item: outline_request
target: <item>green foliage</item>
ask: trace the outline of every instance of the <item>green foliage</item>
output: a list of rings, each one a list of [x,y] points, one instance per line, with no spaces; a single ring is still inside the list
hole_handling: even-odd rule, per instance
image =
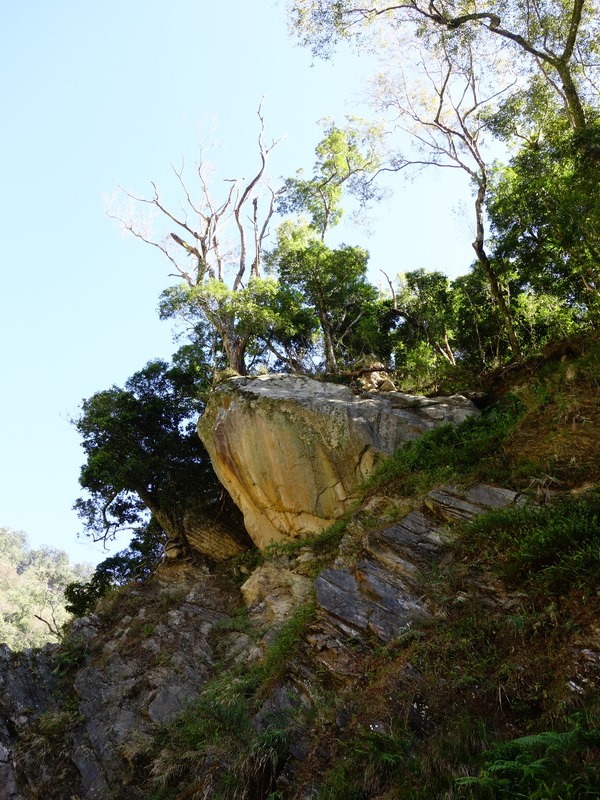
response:
[[[302,178],[302,169],[297,173],[297,177],[287,179],[278,206],[280,213],[291,213],[308,214],[311,226],[322,240],[329,228],[339,223],[343,213],[341,203],[344,187],[364,201],[371,199],[374,193],[371,182],[366,179],[381,166],[382,131],[379,127],[354,117],[349,117],[347,126],[342,129],[328,121],[324,138],[315,149],[317,159],[312,177],[308,179]]]
[[[323,530],[316,534],[297,539],[287,542],[278,542],[269,544],[265,550],[265,558],[272,558],[281,555],[296,555],[303,547],[311,547],[311,549],[318,551],[333,552],[339,544],[350,519],[350,514],[347,514],[342,517]]]
[[[309,227],[285,222],[278,230],[278,245],[268,258],[271,268],[276,269],[281,283],[298,291],[319,322],[324,350],[326,371],[337,373],[339,363],[351,364],[358,357],[380,348],[383,331],[378,326],[386,319],[377,290],[366,279],[368,254],[360,248],[343,245],[335,250],[326,247]]]
[[[302,638],[314,616],[315,610],[315,602],[309,602],[296,608],[283,627],[278,631],[277,635],[268,650],[265,658],[256,668],[258,680],[262,687],[272,685],[277,681],[282,678],[289,666],[290,657]]]
[[[374,82],[378,108],[392,111],[388,134],[397,126],[415,137],[418,154],[396,153],[382,169],[399,171],[413,163],[465,169],[477,190],[477,255],[480,266],[451,286],[440,273],[408,272],[398,288],[395,309],[401,318],[394,340],[394,362],[403,383],[412,390],[423,384],[430,392],[450,381],[457,365],[477,372],[532,353],[556,337],[565,336],[597,319],[600,310],[598,196],[600,155],[598,117],[598,3],[539,4],[532,18],[529,7],[519,0],[506,4],[444,2],[443,8],[419,2],[400,7],[377,3],[362,9],[344,0],[302,0],[290,3],[290,25],[303,44],[328,57],[335,42],[347,38],[363,45],[363,38],[399,62],[398,77],[389,77],[391,59],[384,61]],[[504,141],[514,154],[508,166],[499,166],[492,181],[492,167],[486,163],[484,136]],[[487,253],[482,204],[493,224],[492,252]],[[431,110],[422,96],[431,85]],[[487,292],[480,279],[484,272],[488,283]]]
[[[162,319],[179,318],[193,331],[193,336],[201,337],[207,321],[216,335],[210,344],[215,367],[220,368],[228,365],[242,375],[250,368],[267,363],[270,355],[275,354],[281,364],[294,369],[303,369],[316,323],[313,312],[304,305],[301,293],[293,287],[282,284],[272,278],[252,277],[246,286],[233,291],[222,281],[211,279],[193,287],[183,284],[167,289],[161,296],[160,313]],[[232,354],[238,348],[239,360],[234,363]]]
[[[336,765],[325,774],[318,796],[320,800],[367,800],[382,790],[386,785],[393,784],[402,773],[410,756],[410,752],[414,737],[409,731],[397,734],[375,730],[361,730],[354,733],[351,743],[346,744]]]
[[[402,339],[407,343],[411,340],[425,343],[439,350],[448,360],[453,360],[452,350],[447,349],[448,338],[452,338],[455,325],[452,293],[449,279],[439,271],[426,272],[423,268],[400,275],[396,292],[397,312],[403,319],[403,325],[406,329],[406,334]]]
[[[552,107],[566,119],[573,130],[581,129],[597,110],[598,44],[598,6],[595,1],[588,4],[540,2],[534,15],[529,14],[530,7],[521,0],[512,0],[501,5],[494,3],[477,3],[467,6],[457,0],[449,0],[441,8],[416,0],[409,5],[396,6],[385,3],[374,3],[368,8],[357,6],[348,0],[293,0],[290,4],[290,25],[303,45],[312,47],[314,53],[328,58],[339,39],[352,39],[361,46],[370,33],[377,44],[385,43],[391,33],[402,42],[403,52],[426,44],[432,57],[443,47],[452,53],[458,64],[468,60],[469,53],[476,52],[478,63],[491,74],[490,79],[494,87],[506,85],[510,95],[519,94],[525,103],[530,99],[522,90],[524,77],[536,77],[538,83],[551,87]],[[506,59],[496,64],[498,47],[510,45],[510,67],[522,78],[511,86],[506,77],[507,65]],[[528,114],[536,110],[527,102]]]
[[[356,712],[387,719],[398,745],[395,749],[385,740],[383,758],[376,758],[362,742],[363,730],[352,729],[338,742],[319,796],[327,798],[388,796],[403,800],[457,797],[496,800],[502,798],[576,799],[596,797],[599,781],[600,734],[597,725],[598,690],[593,679],[585,687],[585,699],[565,690],[566,681],[574,672],[570,656],[577,617],[596,618],[598,562],[589,565],[585,577],[571,559],[579,545],[598,538],[598,498],[587,496],[567,504],[537,509],[548,523],[554,513],[556,537],[536,538],[534,559],[529,551],[527,536],[512,528],[513,542],[500,525],[502,514],[486,516],[460,530],[453,562],[426,570],[422,578],[441,615],[436,623],[419,629],[409,640],[392,644],[374,656],[377,671],[363,706]],[[494,573],[504,578],[509,564],[519,591],[508,614],[505,606],[487,604],[487,585],[494,586]],[[564,597],[548,603],[547,570],[561,561]],[[415,701],[416,686],[426,705],[424,719],[410,722],[409,711]],[[504,514],[519,519],[536,516],[534,510],[518,508]],[[561,541],[558,531],[564,527],[574,541]],[[571,715],[584,702],[588,716]],[[513,742],[516,731],[530,732]],[[473,527],[482,533],[473,539]]]
[[[314,605],[308,604],[297,609],[278,633],[262,661],[243,671],[219,674],[206,687],[202,697],[159,733],[152,762],[152,797],[156,800],[183,800],[189,791],[224,800],[266,800],[273,795],[275,780],[289,755],[289,748],[296,730],[295,712],[292,704],[288,710],[260,716],[260,721],[253,717],[277,682],[281,680],[289,665],[289,660],[314,613]]]
[[[135,581],[142,581],[149,577],[162,558],[166,536],[160,527],[152,519],[149,524],[136,532],[132,538],[127,548],[101,562],[95,569],[90,579],[86,582],[76,581],[67,585],[64,592],[67,602],[66,610],[77,617],[84,616],[94,611],[97,602],[113,588]]]
[[[497,744],[484,754],[484,764],[478,776],[457,779],[461,797],[498,799],[525,798],[532,800],[581,800],[598,796],[600,784],[600,768],[598,760],[600,753],[600,730],[581,714],[569,720],[573,726],[567,731],[546,731]]]
[[[73,565],[64,551],[46,546],[34,550],[30,547],[26,534],[2,527],[0,531],[0,641],[5,642],[13,650],[40,646],[49,641],[55,641],[60,638],[63,625],[69,620],[64,594],[66,586],[76,579],[83,580],[89,576],[92,568],[88,565]]]
[[[80,777],[71,758],[74,732],[83,721],[78,711],[78,704],[75,697],[69,697],[61,707],[53,711],[47,711],[36,717],[24,728],[15,744],[12,754],[19,783],[27,788],[27,796],[33,800],[46,800],[52,797],[73,797],[76,789],[80,784]]]
[[[170,239],[176,242],[197,264],[195,274],[183,267],[162,247],[186,282],[163,292],[160,308],[161,317],[184,321],[194,343],[209,353],[215,368],[229,367],[242,376],[259,367],[304,371],[310,367],[309,354],[316,325],[314,309],[303,301],[302,293],[294,285],[261,276],[263,241],[268,234],[268,224],[277,206],[281,214],[305,212],[311,216],[313,228],[322,237],[329,226],[336,224],[342,215],[341,198],[344,185],[367,201],[377,193],[364,178],[379,168],[381,133],[378,127],[350,117],[345,130],[327,122],[324,138],[316,148],[317,161],[313,178],[291,177],[280,190],[267,189],[271,199],[263,220],[259,221],[263,198],[258,196],[259,187],[265,188],[264,173],[269,148],[265,147],[261,135],[259,142],[262,166],[245,188],[233,186],[223,205],[210,199],[205,181],[202,190],[204,203],[193,205],[188,194],[187,200],[199,222],[199,230],[192,231],[187,224],[158,204],[159,210],[193,239],[191,244],[172,232]],[[237,273],[230,284],[226,281],[225,266],[232,254],[221,251],[221,231],[229,224],[237,232]],[[252,263],[247,265],[249,250],[255,251]],[[242,214],[242,210],[252,204],[252,214]],[[206,207],[199,215],[197,207]],[[249,265],[249,278],[244,275]]]
[[[199,701],[169,727],[168,736],[164,741],[164,749],[152,765],[154,791],[150,796],[156,800],[178,799],[189,797],[189,791],[224,800],[265,800],[270,795],[276,776],[287,756],[290,742],[290,725],[288,719],[271,720],[262,731],[256,731],[251,724],[246,703],[241,698],[231,702]]]
[[[93,578],[86,582],[75,581],[67,585],[65,589],[65,598],[67,602],[66,607],[67,611],[77,617],[82,617],[92,613],[99,599],[109,591],[111,587],[110,583],[105,584],[97,581]]]
[[[70,677],[84,662],[88,654],[89,642],[77,636],[67,636],[61,643],[60,647],[54,655],[54,667],[53,672],[62,677]]]
[[[393,347],[393,357],[398,377],[405,390],[438,392],[440,388],[458,381],[471,384],[481,371],[504,363],[511,358],[510,343],[504,329],[497,305],[491,295],[488,282],[480,265],[475,265],[470,272],[451,281],[442,273],[417,270],[400,275],[392,314],[397,321],[395,330],[387,337]],[[567,337],[588,324],[583,306],[561,291],[559,284],[534,285],[513,265],[509,269],[505,253],[499,252],[494,262],[506,288],[510,312],[524,357],[538,352],[550,341]]]
[[[506,361],[509,353],[509,343],[503,328],[499,310],[491,295],[488,281],[480,265],[473,266],[470,272],[455,279],[452,284],[452,291],[454,295],[455,319],[455,331],[454,349],[459,355],[459,361],[477,373]]]
[[[391,311],[397,322],[393,337],[393,351],[395,367],[405,390],[426,387],[437,388],[449,366],[455,366],[457,356],[454,345],[457,316],[456,294],[449,279],[439,271],[428,272],[420,269],[399,275],[394,307]]]
[[[598,267],[600,252],[600,205],[595,188],[600,178],[600,161],[590,157],[590,151],[597,147],[599,127],[594,124],[576,134],[555,126],[543,139],[521,149],[508,166],[497,170],[488,205],[495,241],[495,254],[516,269],[521,285],[527,285],[537,296],[554,298],[562,303],[562,317],[553,322],[554,327],[565,332],[589,310],[597,311],[600,286]]]
[[[82,403],[82,412],[75,425],[83,440],[83,446],[87,459],[81,471],[80,484],[88,495],[77,500],[75,507],[88,532],[95,540],[112,538],[122,529],[140,530],[148,525],[148,511],[168,535],[174,537],[181,533],[182,517],[190,505],[209,502],[218,496],[219,486],[206,453],[197,436],[194,424],[203,407],[202,397],[207,388],[207,370],[192,371],[160,361],[153,361],[130,378],[123,389],[116,387],[97,393]]]
[[[348,512],[329,526],[315,535],[311,535],[287,542],[281,542],[269,544],[263,553],[266,560],[277,559],[280,555],[297,556],[304,550],[310,551],[312,557],[310,563],[310,575],[315,578],[323,567],[327,566],[335,556],[352,515]]]
[[[597,580],[600,569],[600,491],[588,491],[577,497],[573,497],[541,507],[531,506],[494,511],[471,523],[465,531],[464,548],[474,554],[479,553],[484,542],[486,557],[504,578],[520,586],[527,585],[530,591],[541,597],[563,593],[575,588],[593,596],[598,590]]]
[[[509,397],[502,404],[484,412],[479,416],[470,417],[459,426],[443,425],[424,434],[417,440],[406,444],[382,464],[368,482],[368,487],[380,487],[389,482],[401,482],[403,492],[409,493],[425,490],[435,483],[451,480],[465,480],[485,468],[486,460],[497,458],[499,448],[519,419],[524,410],[517,397]]]

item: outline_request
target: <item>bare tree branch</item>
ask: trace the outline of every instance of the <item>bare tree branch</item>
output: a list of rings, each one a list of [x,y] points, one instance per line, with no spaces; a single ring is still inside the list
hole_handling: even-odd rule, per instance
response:
[[[33,614],[34,617],[46,625],[52,634],[60,639],[62,635],[60,631],[56,626],[56,622],[54,619],[54,624],[49,623],[46,619],[37,614]]]
[[[160,250],[174,269],[170,274],[183,279],[190,289],[204,289],[194,293],[195,310],[201,312],[220,340],[232,368],[242,374],[246,372],[244,357],[250,338],[249,334],[241,333],[235,305],[227,300],[228,293],[242,291],[249,261],[251,277],[259,277],[264,243],[269,231],[269,223],[275,211],[275,199],[282,190],[276,190],[269,186],[266,176],[268,156],[279,141],[266,144],[264,136],[264,121],[261,104],[258,109],[259,127],[258,141],[259,165],[249,180],[233,179],[223,181],[227,186],[217,197],[207,178],[207,171],[202,147],[196,172],[199,183],[198,193],[191,190],[184,176],[185,161],[178,167],[170,164],[182,195],[177,211],[164,201],[156,183],[151,181],[152,193],[148,198],[120,189],[125,197],[136,205],[152,208],[167,227],[163,241],[156,241],[135,218],[109,211],[108,216],[119,221],[122,229]],[[227,283],[227,271],[232,262],[236,267],[230,289]],[[210,280],[215,280],[227,287],[223,291],[209,285]],[[192,259],[193,267],[185,265],[183,258]],[[174,304],[172,314],[181,314]]]

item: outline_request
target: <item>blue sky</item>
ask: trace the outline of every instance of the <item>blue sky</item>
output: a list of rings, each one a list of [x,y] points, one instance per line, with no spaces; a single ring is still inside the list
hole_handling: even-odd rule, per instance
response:
[[[271,159],[274,176],[292,175],[300,166],[310,170],[321,130],[317,122],[328,115],[341,122],[345,114],[368,114],[358,101],[370,59],[344,51],[332,62],[314,62],[310,53],[295,46],[286,29],[285,4],[264,0],[169,0],[26,0],[1,0],[0,5],[0,78],[3,118],[0,134],[1,331],[2,381],[0,420],[0,524],[26,531],[33,545],[47,544],[67,550],[73,560],[96,562],[106,557],[100,546],[76,537],[82,528],[71,507],[79,492],[77,477],[84,457],[70,422],[83,398],[124,380],[153,357],[169,357],[175,348],[169,327],[157,318],[157,296],[169,283],[167,264],[152,249],[122,235],[104,213],[105,198],[120,184],[137,193],[147,192],[150,180],[169,184],[170,163],[197,157],[198,129],[216,122],[219,142],[216,178],[246,175],[255,167],[256,112],[262,97],[268,137],[284,137]],[[460,213],[453,177],[440,172],[418,175],[411,184],[397,178],[394,197],[377,208],[371,233],[346,223],[338,238],[368,248],[375,282],[380,268],[391,274],[423,266],[456,275],[469,269],[472,234],[467,212]]]

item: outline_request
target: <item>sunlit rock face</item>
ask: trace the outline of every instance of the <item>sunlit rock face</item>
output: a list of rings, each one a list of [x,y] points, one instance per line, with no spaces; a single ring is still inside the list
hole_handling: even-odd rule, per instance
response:
[[[465,397],[435,398],[416,397],[397,392],[355,394],[348,387],[314,380],[303,376],[266,375],[252,378],[237,377],[220,384],[213,392],[199,426],[199,434],[209,453],[217,475],[243,513],[247,530],[258,547],[263,548],[270,543],[312,534],[328,526],[346,511],[356,497],[360,483],[373,472],[378,463],[408,441],[416,439],[428,430],[444,423],[458,424],[478,410]]]

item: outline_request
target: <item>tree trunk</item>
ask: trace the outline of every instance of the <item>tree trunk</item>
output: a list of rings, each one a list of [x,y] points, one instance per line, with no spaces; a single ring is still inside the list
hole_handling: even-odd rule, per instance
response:
[[[478,323],[477,318],[477,314],[473,303],[468,293],[465,290],[464,294],[469,304],[472,314],[478,345],[478,349],[482,367],[485,367],[487,363],[487,359],[484,350]]]
[[[248,341],[247,335],[242,337],[225,332],[222,334],[223,344],[229,367],[238,374],[244,376],[248,374],[245,358],[245,353]]]
[[[456,366],[456,362],[452,348],[449,341],[447,333],[445,333],[443,338],[441,341],[437,341],[435,345],[440,353],[452,366]]]
[[[323,314],[319,314],[322,329],[324,338],[324,347],[325,353],[326,371],[331,374],[337,374],[337,363],[336,361],[332,335],[329,323]]]
[[[572,76],[570,66],[559,60],[553,65],[560,76],[561,85],[564,95],[566,108],[570,119],[572,128],[576,132],[582,131],[586,126],[586,121],[585,112],[575,84]]]
[[[472,245],[476,253],[478,260],[486,274],[492,295],[497,304],[503,319],[505,329],[509,339],[511,349],[515,358],[521,359],[522,353],[514,328],[511,316],[497,277],[484,247],[484,237],[483,208],[486,190],[486,181],[482,179],[479,183],[475,203],[477,233],[476,238]]]
[[[175,521],[169,513],[164,511],[160,504],[153,494],[144,487],[138,487],[135,491],[164,531],[170,541],[178,540],[183,534],[183,526]]]
[[[476,241],[473,244],[477,257],[483,268],[488,279],[492,295],[498,306],[504,322],[504,326],[509,340],[511,349],[515,358],[521,359],[522,353],[513,325],[511,316],[496,275],[492,267],[488,257],[484,249],[476,246]]]

